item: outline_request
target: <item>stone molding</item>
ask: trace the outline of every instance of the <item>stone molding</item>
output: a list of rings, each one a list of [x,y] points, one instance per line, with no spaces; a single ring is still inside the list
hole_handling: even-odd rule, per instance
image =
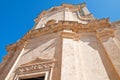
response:
[[[93,20],[89,22],[86,24],[79,23],[76,21],[58,21],[58,23],[54,23],[56,22],[54,20],[52,24],[52,20],[51,23],[46,24],[47,26],[37,29],[33,30],[35,29],[29,31],[23,38],[14,44],[8,46],[7,49],[9,51],[13,50],[17,50],[23,47],[23,45],[27,44],[25,45],[27,45],[29,39],[42,35],[49,34],[47,33],[52,33],[64,30],[72,30],[72,31],[77,33],[78,32],[85,32],[83,31],[88,32],[96,32],[97,29],[102,28],[109,28],[110,26],[109,20],[107,19],[103,19],[99,20]]]
[[[40,18],[42,18],[46,16],[54,14],[60,11],[64,11],[68,12],[66,11],[75,12],[77,13],[80,12],[83,7],[86,7],[86,3],[82,3],[78,5],[64,4],[61,5],[63,6],[57,6],[45,11],[42,11],[42,12],[38,17],[33,20],[37,23],[42,19]],[[87,21],[95,19],[94,18],[92,14],[87,15],[83,16],[81,16],[77,14],[79,19],[82,20]]]
[[[55,64],[55,60],[53,59],[54,60],[50,59],[52,60],[38,58],[37,59],[25,64],[24,64],[17,68],[16,73],[16,74],[21,75],[29,73],[40,72],[44,71],[48,71],[52,68],[53,68]]]
[[[10,55],[14,55],[16,51],[21,49],[26,45],[27,45],[28,42],[29,44],[29,39],[39,36],[51,33],[54,33],[59,31],[63,32],[63,30],[72,30],[73,34],[74,32],[74,38],[72,39],[79,39],[79,36],[77,36],[77,33],[82,32],[95,32],[99,35],[97,36],[101,36],[98,38],[101,38],[103,36],[110,36],[111,33],[112,37],[114,35],[112,34],[114,30],[113,31],[111,30],[109,31],[110,26],[112,25],[109,23],[109,19],[107,18],[108,19],[104,19],[96,20],[98,19],[90,21],[86,24],[79,23],[76,21],[59,21],[57,22],[54,20],[47,21],[49,22],[44,25],[46,26],[38,29],[35,29],[31,30],[27,33],[26,34],[22,39],[15,43],[8,46],[7,47],[7,51],[10,52],[14,52]],[[104,30],[103,31],[102,32],[98,32],[96,31],[100,29]],[[105,30],[103,29],[107,28],[109,30]],[[109,32],[109,33],[104,32],[106,31]]]
[[[78,18],[79,19],[83,21],[87,21],[94,20],[94,18],[92,14],[84,15],[86,16],[80,16],[79,13],[78,15],[79,11],[75,12],[77,13]]]
[[[62,4],[62,6],[57,6],[45,11],[41,11],[43,12],[38,16],[39,17],[35,19],[35,21],[39,21],[39,19],[43,17],[45,15],[50,13],[51,12],[52,12],[63,9],[68,8],[72,10],[70,11],[74,11],[79,10],[87,5],[84,3],[83,3],[79,5],[66,4]]]
[[[114,37],[114,29],[108,28],[109,29],[105,29],[100,32],[97,33],[98,37],[101,38],[105,38]]]

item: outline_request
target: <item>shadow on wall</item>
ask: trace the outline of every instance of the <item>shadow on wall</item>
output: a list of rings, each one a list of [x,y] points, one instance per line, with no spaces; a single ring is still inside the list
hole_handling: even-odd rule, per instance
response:
[[[47,50],[49,49],[49,50],[53,48],[54,46],[55,48],[56,42],[55,44],[56,37],[54,36],[50,36],[42,38],[40,38],[41,37],[43,37],[41,36],[39,38],[38,36],[38,40],[36,41],[37,38],[35,38],[31,40],[31,42],[27,45],[25,49],[30,49],[28,51],[23,54],[23,56],[29,53],[35,49],[39,47],[53,39],[54,39],[54,42],[51,43],[44,48],[40,50],[42,51],[39,53],[42,53]],[[45,35],[44,34],[44,36],[45,36]]]
[[[110,80],[119,80],[119,77],[113,66],[113,64],[111,63],[111,60],[109,58],[107,53],[103,45],[102,45],[102,43],[97,39],[97,37],[94,35],[93,36],[90,36],[91,38],[88,38],[88,37],[83,37],[83,38],[80,38],[81,41],[83,41],[83,42],[89,42],[88,45],[89,46],[95,50],[98,51],[99,54],[101,58],[102,61],[105,68],[110,79]],[[103,43],[104,41],[108,41],[109,38],[107,38],[103,40]],[[92,39],[91,38],[92,38]]]

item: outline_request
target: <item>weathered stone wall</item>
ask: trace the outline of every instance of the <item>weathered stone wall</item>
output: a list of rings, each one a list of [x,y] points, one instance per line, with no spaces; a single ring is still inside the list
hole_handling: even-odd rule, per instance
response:
[[[55,58],[55,54],[58,40],[59,36],[60,38],[59,31],[58,33],[54,33],[41,36],[31,39],[27,42],[29,42],[25,48],[22,54],[17,63],[16,65],[15,63],[15,67],[11,74],[9,78],[10,80],[14,80],[13,79],[16,73],[15,72],[16,70],[19,66],[30,62],[33,61],[38,58],[50,60],[48,59],[54,59]]]
[[[104,51],[100,45],[99,41],[96,38],[95,34],[94,33],[90,34],[92,33],[80,33],[80,40],[78,41],[71,39],[69,39],[63,38],[63,42],[62,57],[62,69],[61,80],[74,80],[72,79],[79,80],[90,80],[88,79],[95,80],[110,80],[108,76],[102,61],[101,58],[100,54],[104,53]]]
[[[119,44],[117,42],[116,44],[116,39],[114,38],[110,38],[108,41],[104,42],[103,43],[104,46],[113,64],[115,68],[119,74],[120,76],[120,49],[117,45]]]
[[[112,39],[112,37],[104,41],[103,42],[104,47],[107,52],[108,55],[111,61],[112,62],[115,69],[119,75],[120,77],[120,26],[119,25],[120,23],[116,22],[115,21],[114,25],[111,26],[115,29],[115,35]]]
[[[50,20],[54,20],[58,21],[59,20],[64,20],[64,10],[60,10],[62,11],[58,11],[51,13],[50,13],[42,17],[38,24],[35,26],[35,29],[37,29],[41,27],[44,27],[46,23]]]

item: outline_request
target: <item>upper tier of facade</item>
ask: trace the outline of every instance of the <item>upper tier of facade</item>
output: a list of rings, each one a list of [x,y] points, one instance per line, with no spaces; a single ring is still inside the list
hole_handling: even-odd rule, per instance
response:
[[[77,21],[78,23],[87,24],[88,22],[89,21],[94,19],[93,15],[91,14],[87,8],[85,3],[83,3],[78,5],[64,4],[61,6],[54,7],[46,11],[44,11],[38,16],[39,17],[35,19],[36,25],[33,29],[37,29],[43,27],[45,27],[45,24],[49,22],[51,21],[49,20],[54,20],[55,23],[57,23],[57,22],[62,20],[63,21]]]

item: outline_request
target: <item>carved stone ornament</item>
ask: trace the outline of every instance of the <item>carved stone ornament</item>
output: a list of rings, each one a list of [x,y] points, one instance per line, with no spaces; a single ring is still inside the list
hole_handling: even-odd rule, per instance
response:
[[[31,73],[33,72],[37,72],[40,71],[38,72],[47,71],[54,67],[55,63],[55,60],[48,60],[42,59],[44,60],[40,59],[37,58],[37,59],[23,65],[22,65],[19,67],[18,68],[16,72],[18,75],[23,74]]]
[[[114,29],[108,28],[109,29],[105,29],[97,33],[97,34],[99,38],[103,38],[114,37]]]

